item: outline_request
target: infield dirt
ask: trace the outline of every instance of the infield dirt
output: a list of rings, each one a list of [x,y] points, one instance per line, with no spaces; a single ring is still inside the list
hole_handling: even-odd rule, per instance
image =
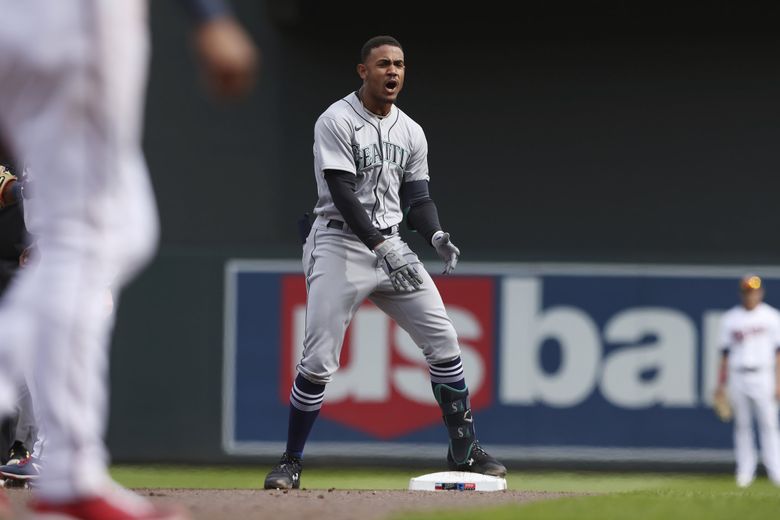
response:
[[[290,491],[238,490],[160,489],[137,489],[136,492],[160,504],[179,504],[188,508],[194,520],[258,519],[293,518],[300,520],[328,519],[335,520],[380,520],[404,512],[440,509],[457,509],[487,507],[510,503],[523,503],[572,496],[572,493],[558,493],[515,491],[485,492],[445,491],[433,492],[346,490],[298,490]],[[30,496],[29,490],[12,490],[7,491],[18,517],[22,518],[26,503]]]

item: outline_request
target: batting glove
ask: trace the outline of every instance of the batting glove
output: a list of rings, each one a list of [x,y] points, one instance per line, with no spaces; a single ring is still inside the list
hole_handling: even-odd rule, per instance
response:
[[[399,249],[390,242],[386,240],[380,244],[373,250],[379,259],[383,269],[390,279],[395,290],[399,292],[412,292],[418,290],[422,285],[423,281],[414,267],[408,263]]]
[[[437,253],[444,263],[444,267],[443,274],[449,274],[453,272],[457,264],[460,253],[460,251],[450,240],[450,234],[440,230],[435,233],[431,240],[431,245],[435,248]]]

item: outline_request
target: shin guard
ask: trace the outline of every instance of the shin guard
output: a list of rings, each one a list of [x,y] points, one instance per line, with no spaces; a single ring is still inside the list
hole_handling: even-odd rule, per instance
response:
[[[455,462],[460,463],[466,460],[470,457],[473,445],[476,440],[475,432],[468,393],[468,388],[460,390],[444,384],[434,384],[434,395],[442,411],[444,423],[448,431],[450,442],[450,453]]]

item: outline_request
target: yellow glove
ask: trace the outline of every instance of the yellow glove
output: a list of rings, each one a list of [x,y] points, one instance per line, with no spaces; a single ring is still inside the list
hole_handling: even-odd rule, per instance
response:
[[[724,422],[730,422],[733,416],[733,411],[726,392],[716,392],[713,402],[713,410],[720,420]]]
[[[18,179],[11,172],[4,167],[5,166],[0,165],[0,209],[2,209],[9,205],[6,201],[6,190]]]

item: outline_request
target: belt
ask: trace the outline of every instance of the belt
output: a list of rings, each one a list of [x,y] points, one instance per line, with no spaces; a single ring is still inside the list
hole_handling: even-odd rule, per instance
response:
[[[338,220],[330,219],[325,227],[342,230],[347,226],[344,222]],[[395,225],[384,229],[377,230],[383,235],[388,236],[397,233],[399,229],[399,225]]]

